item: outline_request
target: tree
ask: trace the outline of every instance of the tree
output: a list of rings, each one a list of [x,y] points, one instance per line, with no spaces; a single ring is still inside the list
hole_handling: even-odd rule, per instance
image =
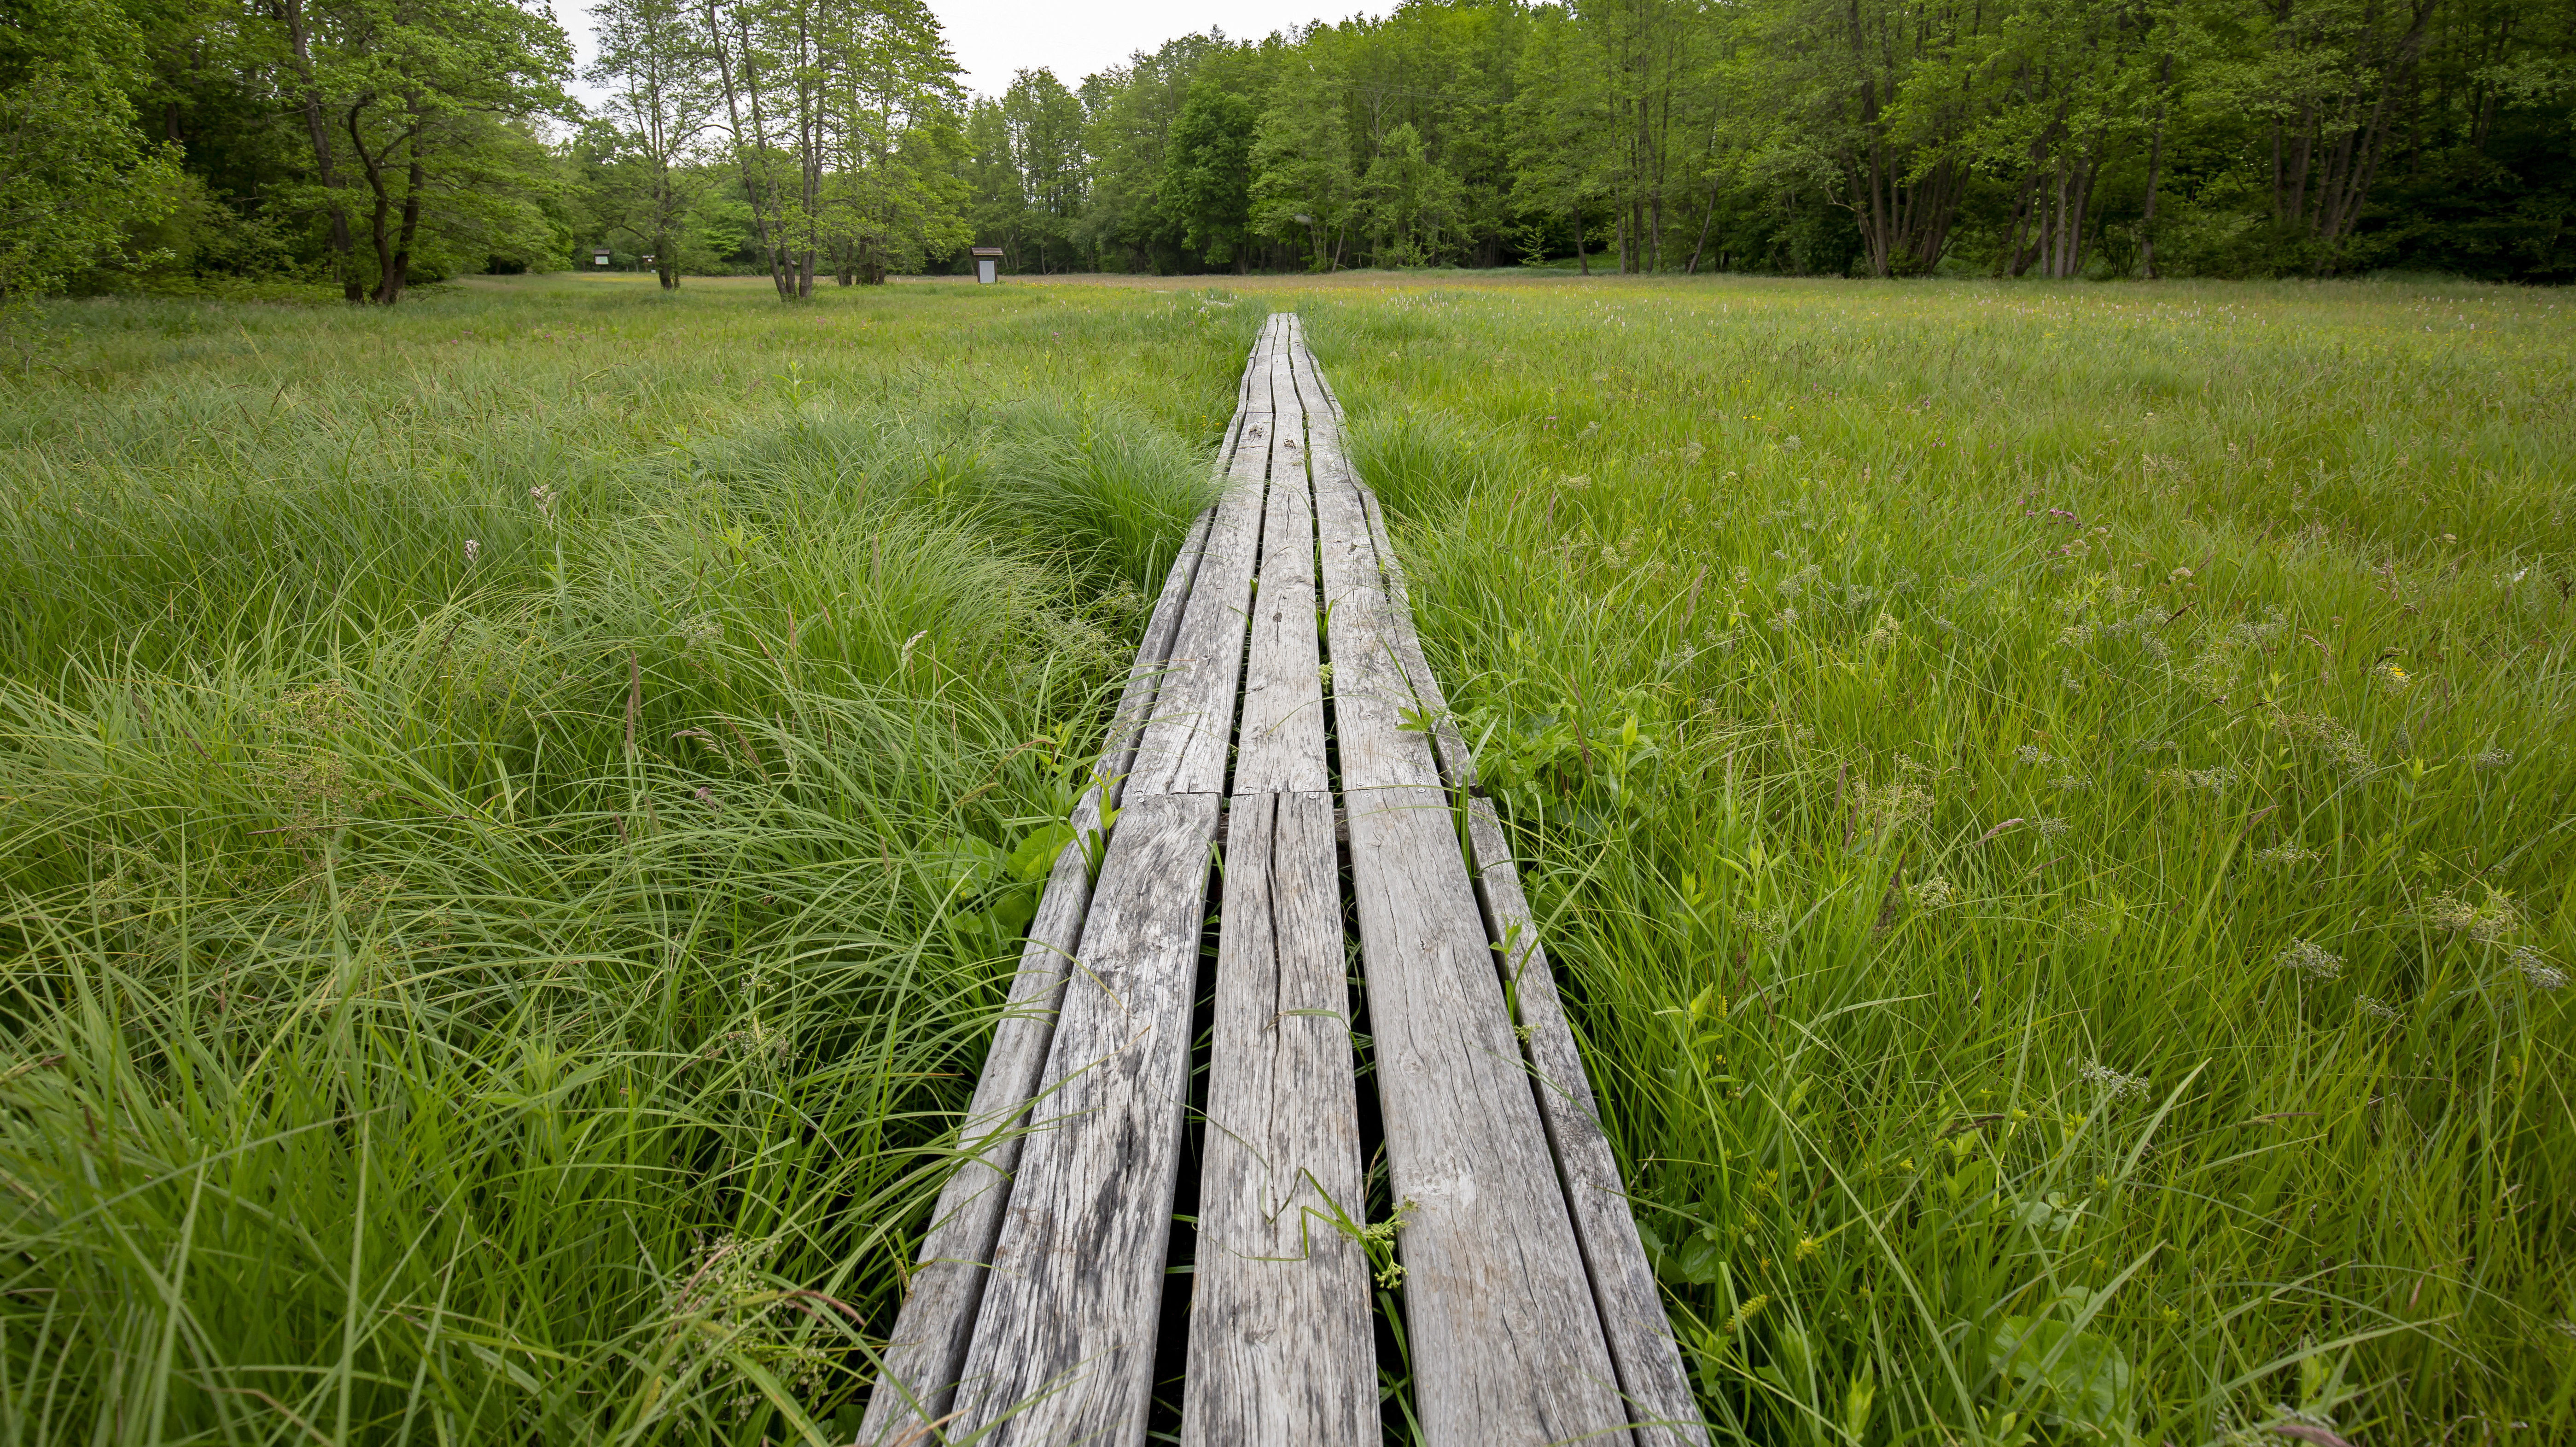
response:
[[[1358,183],[1353,171],[1342,96],[1334,91],[1311,62],[1289,68],[1262,114],[1251,153],[1250,228],[1256,234],[1305,240],[1312,271],[1338,269],[1354,212]]]
[[[750,205],[756,242],[782,300],[809,298],[818,267],[827,257],[838,280],[881,279],[886,268],[932,244],[954,245],[964,234],[965,185],[955,176],[957,69],[934,16],[920,0],[879,0],[865,8],[819,0],[700,0],[699,14],[723,103],[728,148]]]
[[[1438,262],[1456,247],[1464,214],[1464,188],[1452,173],[1430,161],[1420,136],[1409,120],[1390,129],[1361,183],[1360,194],[1379,265],[1409,266]]]
[[[1511,199],[1523,211],[1569,219],[1578,263],[1586,275],[1590,269],[1585,239],[1589,211],[1610,196],[1610,153],[1596,142],[1609,130],[1609,102],[1602,82],[1603,60],[1590,32],[1565,11],[1543,12],[1521,57],[1518,89],[1509,107],[1513,133]]]
[[[621,224],[652,253],[662,289],[678,288],[682,223],[696,199],[699,177],[688,163],[714,116],[715,98],[708,81],[711,58],[683,0],[601,0],[591,14],[600,51],[585,78],[609,91],[602,109],[618,129]]]
[[[1043,273],[1070,262],[1077,249],[1076,230],[1088,193],[1089,159],[1083,147],[1087,118],[1081,101],[1048,69],[1018,71],[1001,104],[1012,163],[1022,199],[1021,245],[1035,252],[1036,269]]]
[[[550,185],[551,164],[535,125],[573,110],[560,85],[570,72],[570,45],[549,13],[500,0],[275,0],[270,15],[313,150],[321,207],[329,219],[333,268],[348,299],[398,302],[424,245],[480,260],[499,244],[523,246],[544,227],[532,197]],[[340,161],[344,153],[366,191],[368,256],[358,253]]]
[[[69,274],[120,252],[126,226],[167,212],[178,177],[173,156],[142,141],[128,90],[140,82],[137,31],[122,12],[100,0],[35,0],[12,8],[8,24],[0,25],[0,303],[56,289]]]
[[[1193,83],[1173,125],[1167,150],[1165,200],[1180,227],[1183,244],[1212,264],[1234,263],[1239,272],[1245,268],[1243,249],[1250,222],[1251,155],[1256,115],[1246,98],[1205,79]]]

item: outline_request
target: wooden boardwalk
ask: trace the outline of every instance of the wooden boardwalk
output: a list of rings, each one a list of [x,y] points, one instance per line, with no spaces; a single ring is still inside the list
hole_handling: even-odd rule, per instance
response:
[[[1367,1220],[1354,1022],[1363,993],[1397,1234],[1414,1412],[1433,1447],[1707,1443],[1580,1060],[1495,816],[1474,788],[1474,765],[1446,712],[1418,643],[1382,515],[1343,454],[1340,411],[1291,314],[1275,314],[1252,351],[1222,458],[1227,489],[1186,540],[1145,633],[1079,834],[1113,818],[1095,879],[1081,839],[1058,857],[963,1132],[972,1157],[942,1193],[858,1441],[866,1447],[968,1440],[1009,1447],[1143,1442],[1161,1354],[1185,1350],[1180,1433],[1188,1444],[1355,1444],[1379,1438],[1379,1382],[1370,1267],[1360,1243],[1335,1223]],[[1195,1262],[1184,1321],[1164,1319],[1172,1229],[1190,1126],[1197,1125]],[[1219,921],[1202,1106],[1191,1107],[1202,944],[1212,910]]]

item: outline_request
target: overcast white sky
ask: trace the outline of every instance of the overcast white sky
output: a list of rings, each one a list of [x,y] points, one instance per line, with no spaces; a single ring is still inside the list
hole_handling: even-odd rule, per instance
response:
[[[1316,19],[1339,20],[1352,13],[1382,14],[1391,5],[1330,0],[1114,0],[932,0],[970,90],[999,95],[1019,68],[1049,67],[1070,87],[1083,77],[1124,60],[1133,50],[1152,50],[1168,39],[1215,25],[1231,37],[1253,39]],[[581,65],[587,66],[594,52],[585,0],[557,0],[557,12],[575,42]],[[575,92],[589,100],[590,88],[578,85]]]

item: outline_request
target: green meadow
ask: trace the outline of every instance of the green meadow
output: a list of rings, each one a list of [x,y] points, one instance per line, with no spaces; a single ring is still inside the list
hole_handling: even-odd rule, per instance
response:
[[[1773,1444],[2548,1441],[2576,1427],[2576,1111],[2569,1098],[2576,861],[2576,314],[2553,292],[2428,283],[2043,285],[1369,273],[1310,281],[896,284],[781,307],[759,283],[537,277],[436,288],[393,310],[123,299],[44,307],[49,340],[0,379],[0,1442],[846,1442],[1047,862],[1164,569],[1201,506],[1245,351],[1268,310],[1299,309],[1396,529],[1425,643],[1514,840],[1717,1439]]]

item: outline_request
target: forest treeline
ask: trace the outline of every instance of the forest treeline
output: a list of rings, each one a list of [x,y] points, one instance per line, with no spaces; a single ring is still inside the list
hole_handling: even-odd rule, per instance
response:
[[[783,296],[954,264],[969,243],[1003,246],[1009,269],[1180,272],[1553,264],[1616,270],[1883,276],[2320,275],[2402,267],[2544,283],[2576,276],[2576,0],[1512,0],[1433,0],[1245,42],[1211,28],[1077,81],[1025,70],[999,95],[967,95],[934,15],[917,0],[605,0],[585,107],[565,33],[534,0],[0,0],[0,292],[330,281],[351,301],[390,302],[424,278],[588,264],[594,246],[662,273],[765,272]]]

